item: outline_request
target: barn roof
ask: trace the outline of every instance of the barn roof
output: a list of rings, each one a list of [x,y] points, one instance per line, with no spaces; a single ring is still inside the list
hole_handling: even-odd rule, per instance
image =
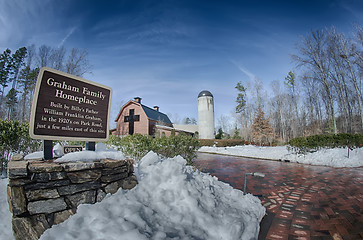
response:
[[[171,125],[172,127],[172,123],[167,115],[163,113],[151,108],[144,105],[133,100],[131,100],[125,104],[121,109],[117,117],[116,116],[115,122],[117,122],[122,112],[125,107],[132,103],[135,104],[140,105],[145,113],[149,119],[162,123],[163,123],[166,125]]]
[[[158,121],[163,123],[172,125],[172,123],[167,115],[156,110],[146,106],[142,104],[140,104],[148,118],[155,121]]]

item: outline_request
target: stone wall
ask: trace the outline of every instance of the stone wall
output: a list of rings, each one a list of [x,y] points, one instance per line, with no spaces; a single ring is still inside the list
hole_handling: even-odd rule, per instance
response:
[[[101,201],[109,193],[114,194],[119,188],[130,189],[137,185],[137,180],[133,173],[133,160],[116,160],[104,159],[99,161],[85,162],[56,163],[52,161],[34,160],[24,160],[23,155],[15,155],[8,164],[8,174],[9,182],[7,190],[8,194],[9,208],[13,215],[12,220],[13,231],[15,239],[38,239],[44,231],[53,225],[61,223],[76,212],[78,205],[86,203],[93,204]]]

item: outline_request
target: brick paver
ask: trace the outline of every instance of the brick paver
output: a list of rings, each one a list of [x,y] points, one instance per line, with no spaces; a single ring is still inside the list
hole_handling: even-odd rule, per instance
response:
[[[248,175],[247,186],[247,192],[259,196],[269,215],[271,223],[266,233],[260,233],[260,239],[301,239],[320,240],[331,239],[338,240],[363,239],[363,168],[336,168],[272,161],[199,153],[195,162],[199,169],[212,175],[238,189],[243,190],[244,174],[252,172],[262,172],[266,174],[265,178],[259,178]]]

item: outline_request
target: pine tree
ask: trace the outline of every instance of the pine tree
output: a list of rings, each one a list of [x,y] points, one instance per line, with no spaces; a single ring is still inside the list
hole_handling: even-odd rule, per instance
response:
[[[23,48],[20,48],[12,55],[11,60],[11,74],[13,74],[13,81],[11,90],[8,93],[6,97],[6,104],[8,108],[8,119],[13,120],[15,120],[17,111],[16,104],[18,103],[17,96],[18,90],[17,92],[17,87],[18,75],[24,63],[25,58],[27,53],[27,49],[25,47],[21,47]]]
[[[266,141],[270,143],[273,136],[273,130],[269,122],[269,119],[266,119],[264,115],[265,115],[263,110],[262,110],[261,106],[259,106],[257,111],[257,115],[252,126],[252,137],[254,141],[259,143],[261,145]]]
[[[17,110],[16,106],[18,102],[17,99],[17,92],[13,87],[8,93],[6,96],[6,105],[8,109],[8,114],[7,118],[10,120],[15,120],[17,112],[16,110]]]
[[[22,106],[21,113],[21,121],[25,121],[29,120],[28,118],[30,111],[32,95],[31,93],[33,93],[37,78],[39,72],[39,68],[32,69],[28,66],[21,70],[21,71],[18,79],[19,87],[22,87],[22,91],[21,100],[20,102]]]
[[[241,139],[240,133],[238,128],[237,127],[236,125],[234,131],[233,139]]]
[[[215,137],[217,139],[222,139],[223,137],[223,132],[221,127],[220,129],[219,127],[218,132]]]
[[[292,120],[293,137],[296,137],[302,133],[299,133],[299,128],[298,126],[300,125],[299,120],[299,116],[297,100],[297,94],[296,90],[297,84],[295,74],[291,71],[290,70],[288,74],[285,78],[285,86],[290,90],[291,98],[291,108],[293,107],[294,109],[290,109],[291,112],[295,112],[294,117],[295,118],[290,120]]]
[[[186,117],[183,121],[184,124],[187,125],[191,124],[191,119],[188,117]]]
[[[24,65],[24,61],[27,54],[27,49],[24,47],[17,49],[16,51],[12,56],[13,62],[12,66],[14,75],[13,77],[13,81],[12,88],[16,89],[17,79],[19,73],[22,66]]]
[[[246,105],[246,91],[247,89],[243,86],[241,82],[238,82],[235,88],[239,91],[236,101],[237,103],[236,109],[236,113],[241,113],[245,111]]]
[[[1,90],[0,88],[1,93],[0,98],[0,118],[3,118],[5,114],[4,106],[2,106],[4,102],[3,99],[4,99],[5,89],[7,87],[10,80],[9,77],[11,73],[12,64],[11,51],[10,49],[6,49],[0,56],[0,84],[2,88]]]

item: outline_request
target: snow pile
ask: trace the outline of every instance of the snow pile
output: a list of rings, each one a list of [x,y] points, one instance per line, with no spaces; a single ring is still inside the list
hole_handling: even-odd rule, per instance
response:
[[[8,179],[6,178],[4,179],[0,179],[0,217],[1,215],[0,222],[0,239],[3,240],[10,240],[14,239],[12,232],[11,218],[11,214],[9,210],[9,206],[7,200],[7,192],[6,187],[7,189]]]
[[[282,160],[288,160],[294,162],[315,165],[319,165],[335,167],[359,167],[363,166],[363,148],[359,148],[351,150],[349,150],[349,159],[348,156],[348,148],[335,148],[333,149],[322,149],[316,152],[305,154],[307,155],[299,154],[289,154],[283,157]]]
[[[46,240],[57,239],[108,239],[191,239],[256,239],[259,231],[259,222],[265,214],[265,210],[262,206],[259,199],[249,194],[245,195],[241,192],[207,174],[196,171],[190,166],[186,166],[186,162],[181,156],[163,160],[151,151],[136,166],[135,171],[139,179],[139,183],[134,189],[127,191],[121,189],[112,196],[108,195],[102,202],[94,205],[80,205],[76,214],[63,223],[55,226],[45,232],[40,239]]]
[[[316,152],[304,154],[296,154],[288,151],[287,147],[283,146],[275,147],[264,147],[249,145],[244,146],[226,147],[200,147],[199,152],[215,153],[227,155],[266,159],[286,161],[315,165],[319,165],[335,167],[359,167],[363,166],[363,148],[359,148],[351,150],[349,150],[349,159],[348,156],[348,148],[322,149]]]
[[[85,151],[69,153],[55,160],[54,162],[61,163],[79,161],[91,161],[105,159],[123,160],[126,159],[126,158],[122,152],[116,151],[99,151],[95,150],[97,151]]]
[[[63,155],[62,152],[62,147],[58,142],[53,148],[53,157],[60,157],[53,162],[61,163],[79,161],[92,161],[104,159],[122,160],[126,159],[125,155],[121,152],[113,149],[107,149],[106,145],[102,143],[96,143],[96,151],[83,151],[70,153]],[[25,160],[40,159],[44,158],[43,151],[38,151],[40,152],[35,152],[28,155],[24,157]]]

